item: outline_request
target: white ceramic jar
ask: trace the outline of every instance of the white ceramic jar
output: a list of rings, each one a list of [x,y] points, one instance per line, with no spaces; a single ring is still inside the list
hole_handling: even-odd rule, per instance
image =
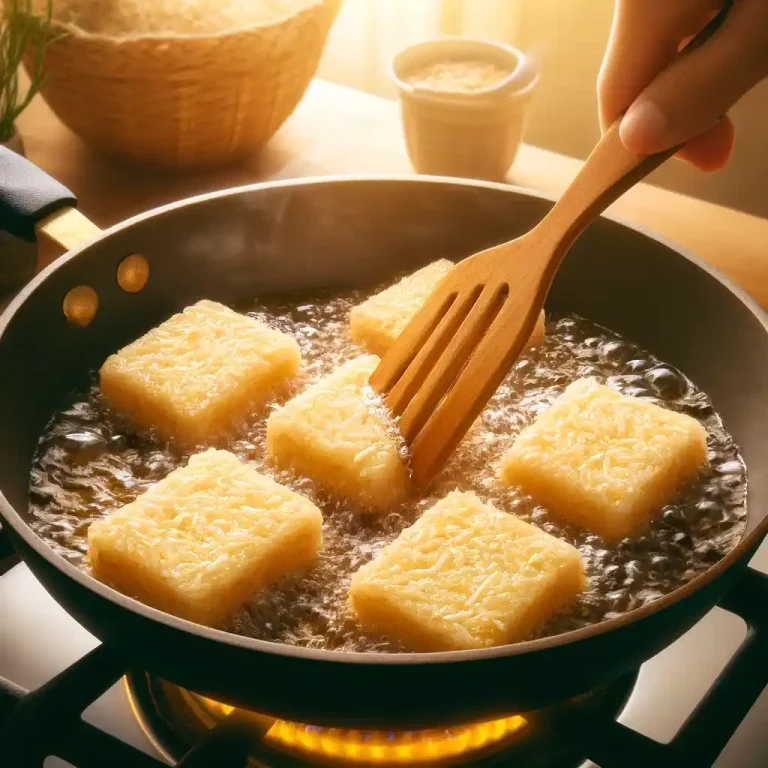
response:
[[[409,157],[416,171],[423,174],[456,176],[489,180],[503,180],[515,157],[521,141],[525,113],[538,79],[530,60],[519,50],[501,43],[457,37],[448,37],[407,47],[394,58],[392,74],[399,93],[404,130]]]

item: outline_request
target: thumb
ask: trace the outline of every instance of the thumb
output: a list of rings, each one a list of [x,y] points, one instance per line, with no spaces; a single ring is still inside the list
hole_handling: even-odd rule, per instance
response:
[[[744,0],[734,5],[720,30],[700,48],[676,59],[650,83],[630,107],[620,124],[620,137],[628,149],[639,154],[651,154],[689,141],[714,127],[737,100],[768,74],[768,0]]]

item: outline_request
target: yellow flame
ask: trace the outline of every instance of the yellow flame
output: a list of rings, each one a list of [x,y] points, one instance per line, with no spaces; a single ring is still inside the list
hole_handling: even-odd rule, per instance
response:
[[[277,719],[268,732],[266,738],[271,745],[322,757],[349,760],[370,764],[408,764],[448,758],[489,747],[525,727],[527,720],[521,716],[516,715],[488,722],[442,730],[415,731],[407,732],[361,731],[319,728]],[[210,708],[227,715],[233,711],[233,707],[198,696]]]

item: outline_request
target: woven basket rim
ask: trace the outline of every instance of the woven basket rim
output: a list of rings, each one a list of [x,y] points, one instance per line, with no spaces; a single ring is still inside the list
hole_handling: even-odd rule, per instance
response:
[[[337,10],[343,0],[306,0],[306,3],[298,8],[292,13],[262,22],[232,27],[217,32],[205,33],[146,33],[117,36],[87,31],[70,22],[54,21],[51,26],[55,29],[66,32],[69,39],[76,39],[113,44],[145,42],[161,43],[179,41],[209,41],[232,37],[258,30],[277,28],[305,13],[327,6]]]

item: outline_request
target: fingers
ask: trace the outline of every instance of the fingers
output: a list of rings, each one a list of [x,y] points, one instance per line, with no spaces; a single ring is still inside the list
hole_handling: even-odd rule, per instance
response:
[[[677,0],[673,2],[648,2],[644,0],[617,0],[610,37],[598,78],[598,101],[601,127],[603,131],[625,112],[646,87],[677,55],[680,41],[701,29],[722,0]]]
[[[732,153],[734,142],[734,126],[727,116],[717,122],[713,127],[687,142],[676,156],[690,163],[699,169],[708,172],[719,170],[726,165]]]
[[[686,147],[685,156],[701,167],[719,167],[727,160],[733,141],[732,125],[720,119],[740,97],[768,74],[768,0],[737,0],[719,31],[699,49],[674,61],[656,76],[635,100],[621,122],[620,135],[626,147],[639,154],[654,153],[699,137],[695,143]]]

